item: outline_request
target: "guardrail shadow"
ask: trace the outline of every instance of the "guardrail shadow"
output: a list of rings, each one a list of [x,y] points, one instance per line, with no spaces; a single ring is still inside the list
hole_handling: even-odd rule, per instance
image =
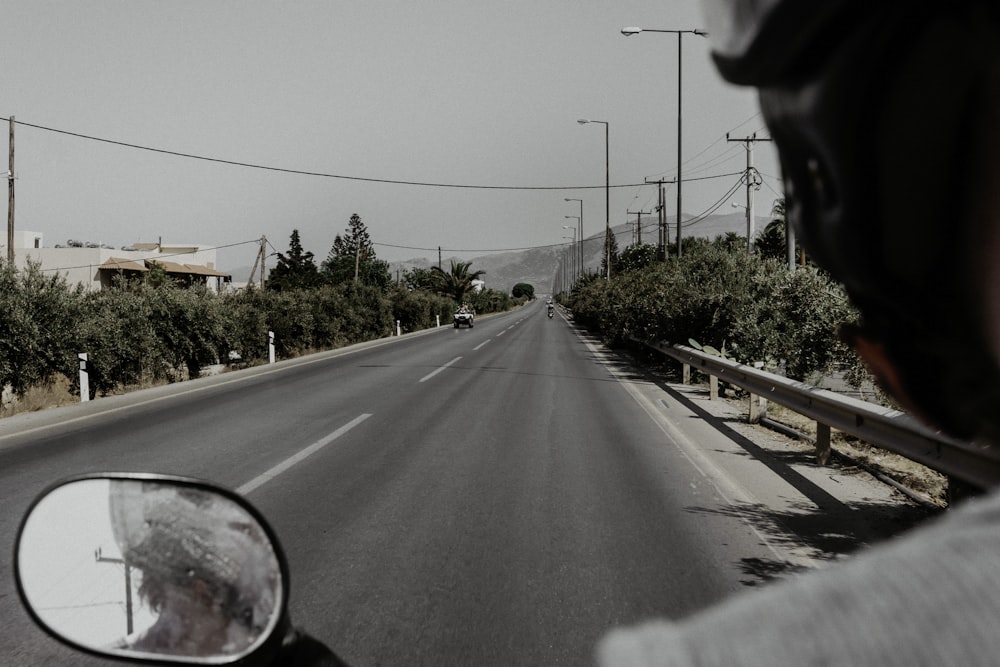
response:
[[[797,466],[830,469],[817,463],[811,450],[792,451],[767,449],[733,428],[734,423],[746,424],[745,418],[737,416],[720,416],[707,411],[689,394],[702,389],[695,385],[686,385],[691,391],[675,388],[681,376],[656,365],[648,367],[635,358],[625,359],[619,354],[622,375],[637,381],[655,384],[671,398],[739,447],[744,455],[757,460],[805,498],[786,509],[776,509],[760,504],[732,504],[719,507],[686,507],[689,512],[727,516],[741,519],[752,526],[773,544],[819,561],[833,561],[906,531],[941,512],[909,502],[842,501],[796,470]],[[747,576],[743,585],[754,586],[803,570],[803,566],[784,561],[752,558],[742,560],[740,567]],[[840,472],[866,474],[840,465]],[[704,400],[709,400],[706,386]]]

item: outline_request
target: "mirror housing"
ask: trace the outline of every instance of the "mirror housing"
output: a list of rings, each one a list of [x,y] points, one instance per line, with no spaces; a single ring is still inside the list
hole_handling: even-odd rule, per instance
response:
[[[237,493],[199,480],[165,475],[111,473],[75,476],[52,485],[36,498],[20,524],[15,544],[14,572],[19,596],[34,621],[53,636],[75,648],[104,657],[160,664],[269,664],[277,654],[288,628],[287,603],[289,588],[288,565],[275,534],[260,513]]]

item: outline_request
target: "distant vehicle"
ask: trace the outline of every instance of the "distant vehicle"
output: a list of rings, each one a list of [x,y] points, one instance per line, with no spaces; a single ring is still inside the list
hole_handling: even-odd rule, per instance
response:
[[[454,313],[454,328],[458,328],[463,325],[467,325],[471,329],[474,325],[474,313],[470,310],[465,308],[461,308]]]

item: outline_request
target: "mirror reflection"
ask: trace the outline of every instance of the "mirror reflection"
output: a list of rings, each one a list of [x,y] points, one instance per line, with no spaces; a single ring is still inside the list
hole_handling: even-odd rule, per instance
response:
[[[281,571],[274,549],[261,525],[238,503],[211,490],[177,483],[89,478],[58,487],[36,505],[24,525],[17,552],[19,576],[25,596],[33,611],[53,632],[85,647],[108,653],[200,657],[240,657],[265,639],[278,620],[282,606]]]

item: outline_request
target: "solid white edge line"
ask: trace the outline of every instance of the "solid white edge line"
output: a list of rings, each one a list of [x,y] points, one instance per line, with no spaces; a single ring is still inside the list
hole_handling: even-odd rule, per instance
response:
[[[463,357],[456,357],[442,366],[433,371],[425,376],[419,380],[419,383],[425,382],[426,380],[430,379],[447,368],[461,359]]]
[[[245,495],[284,472],[296,464],[315,453],[373,415],[367,414],[362,414],[318,441],[300,451],[236,489],[237,493]]]
[[[701,450],[668,416],[657,409],[651,400],[640,391],[637,384],[609,364],[601,362],[618,383],[647,414],[653,422],[678,449],[702,477],[709,482],[728,505],[751,505],[757,502],[756,497],[731,475],[711,461]],[[801,556],[788,549],[779,546],[747,518],[739,519],[779,561],[783,560],[794,564],[813,568],[817,567],[817,561],[807,556]],[[603,353],[598,347],[578,333],[578,337],[595,356],[599,356]]]

